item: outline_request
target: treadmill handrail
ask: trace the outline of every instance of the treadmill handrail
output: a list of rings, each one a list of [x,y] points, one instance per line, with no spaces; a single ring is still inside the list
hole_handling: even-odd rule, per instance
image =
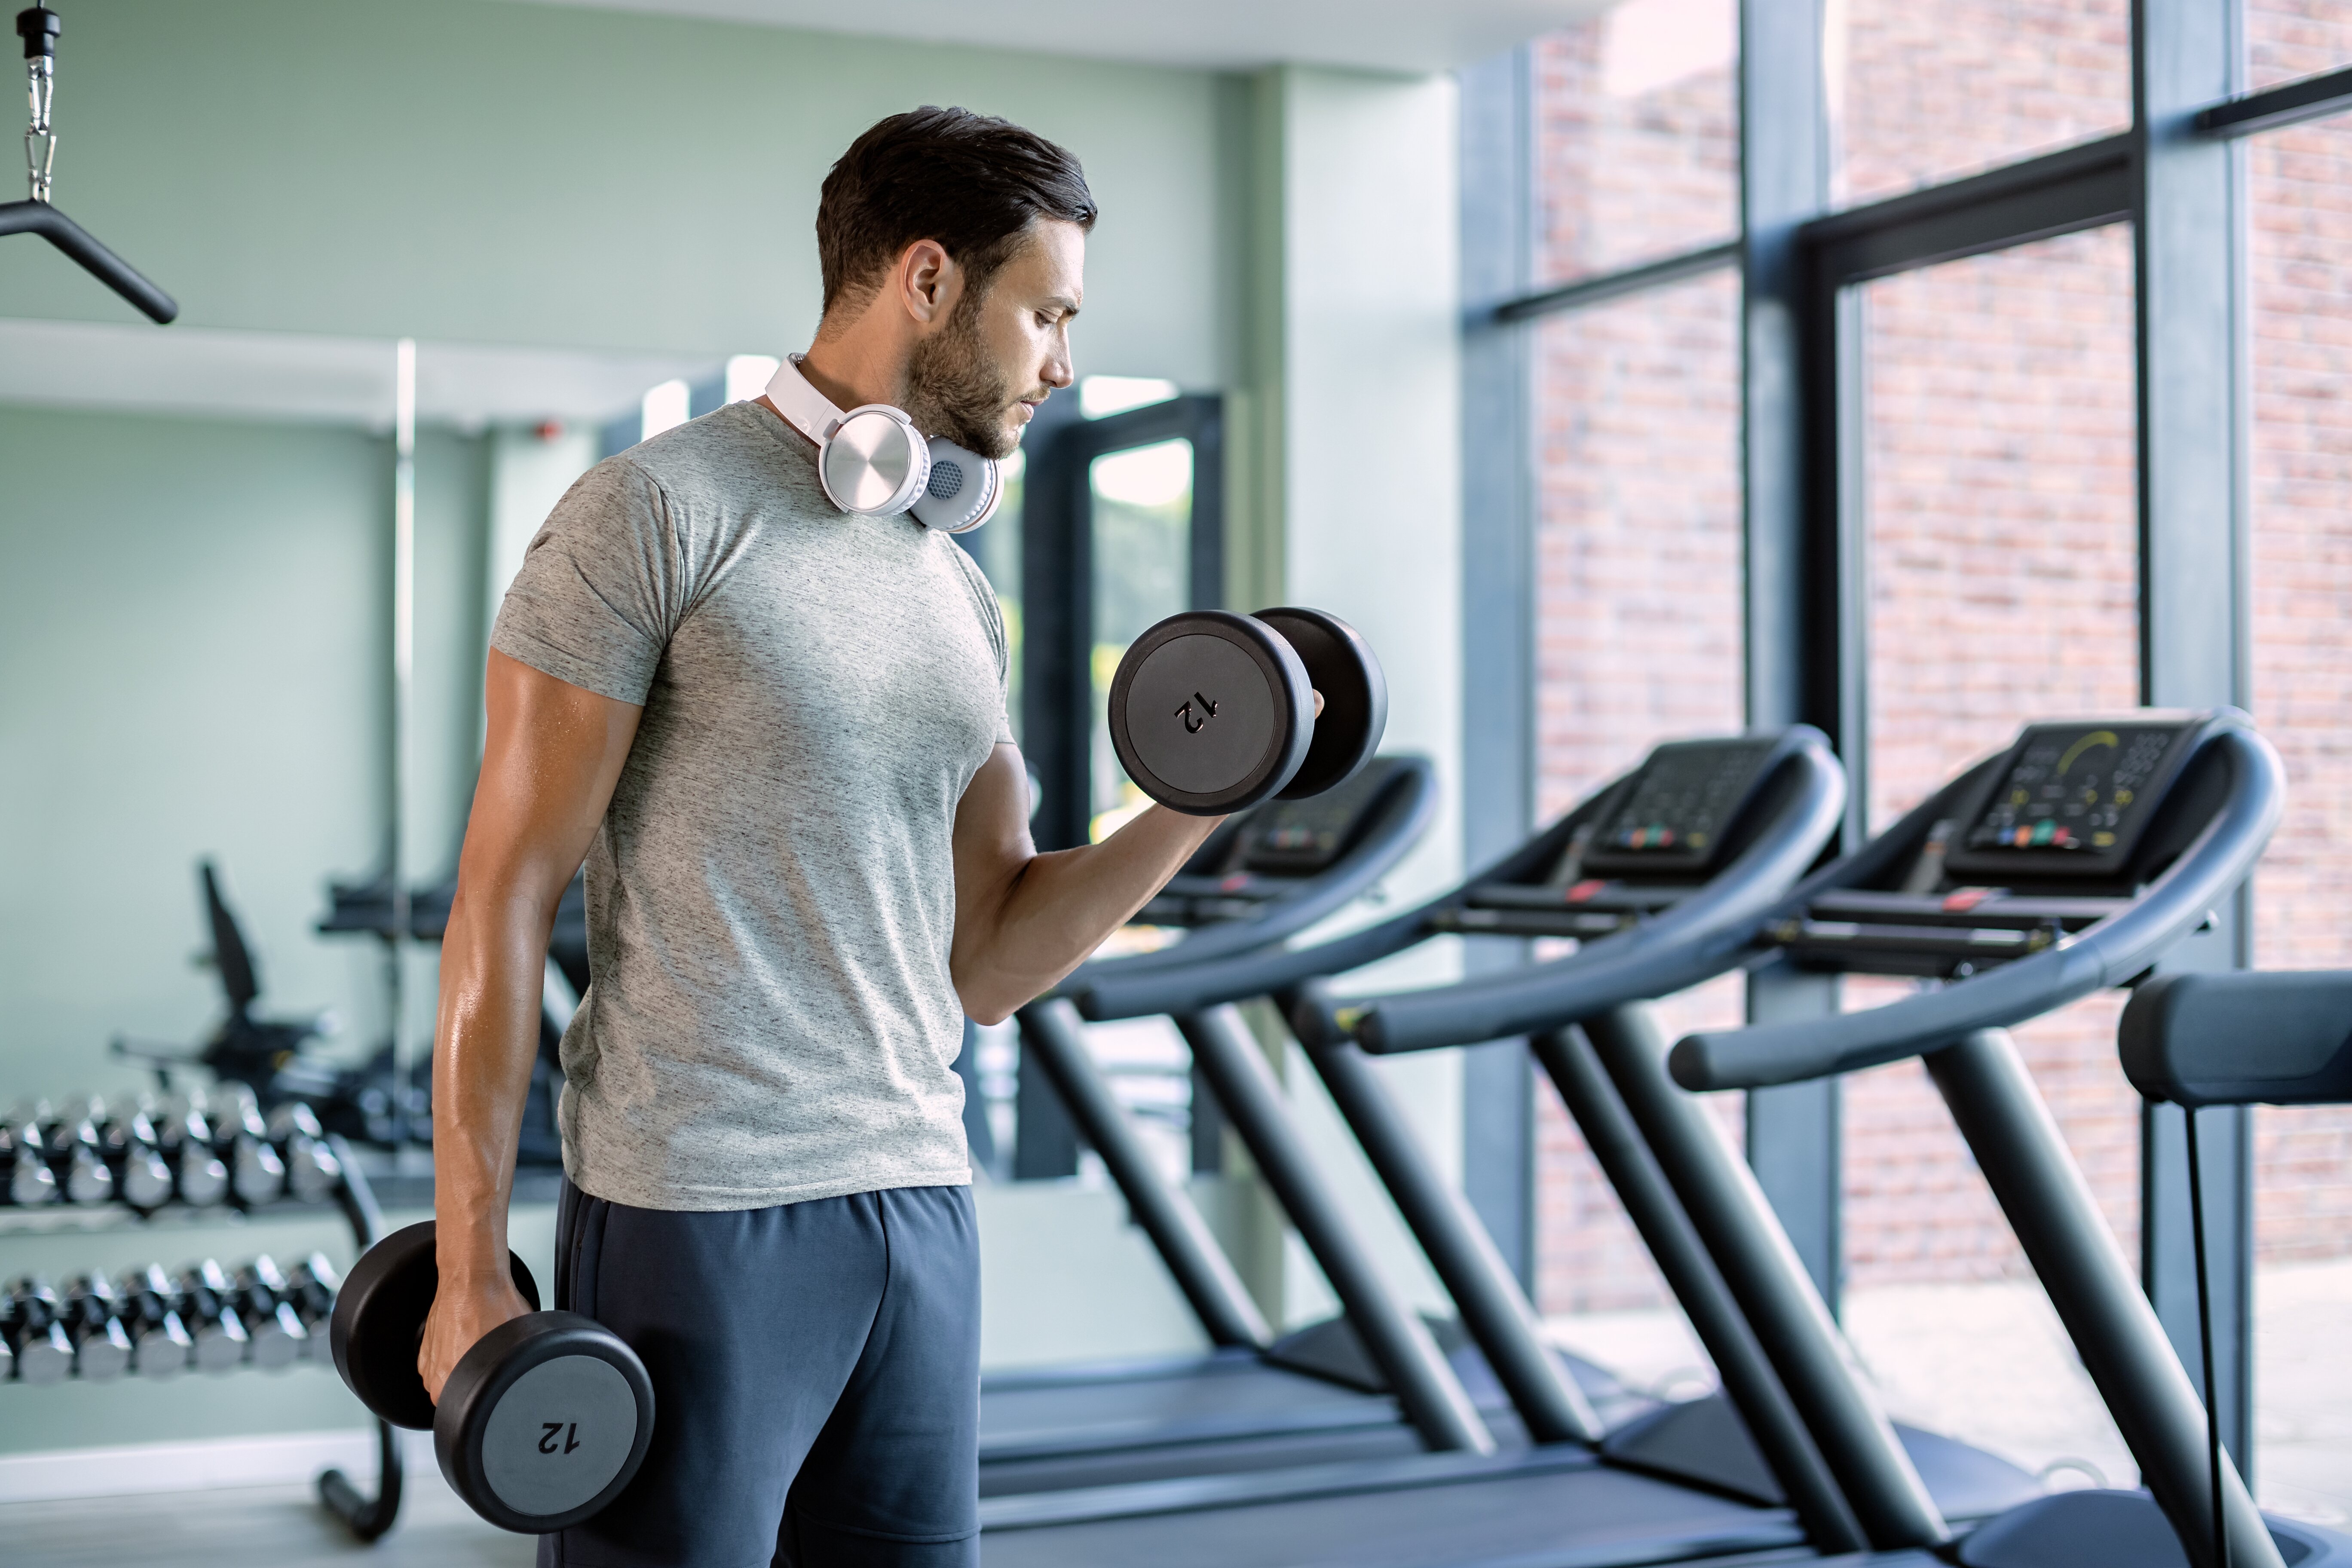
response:
[[[2352,1102],[2352,970],[2180,973],[2161,977],[2136,990],[2117,1026],[2118,1055],[2126,1078],[2144,1099],[2195,1109],[2219,1105],[2317,1105]]]
[[[1181,963],[1190,941],[1170,949],[1171,962],[1142,973],[1098,971],[1070,996],[1083,1016],[1091,1021],[1198,1012],[1213,1006],[1276,994],[1310,978],[1360,967],[1411,946],[1432,933],[1432,921],[1440,912],[1464,907],[1470,888],[1481,882],[1520,879],[1553,856],[1575,824],[1605,804],[1630,773],[1602,785],[1547,829],[1489,865],[1476,876],[1387,920],[1316,945],[1298,948],[1270,946],[1220,963]]]
[[[1403,764],[1396,779],[1388,785],[1370,822],[1343,858],[1345,868],[1336,874],[1305,879],[1298,889],[1269,900],[1253,918],[1198,928],[1163,949],[1089,962],[1074,971],[1050,994],[1074,996],[1109,978],[1155,973],[1279,943],[1353,901],[1395,866],[1426,833],[1437,816],[1439,796],[1434,767],[1426,756],[1407,755],[1386,759]]]
[[[2228,794],[2212,818],[2136,902],[2055,947],[1930,992],[1861,1013],[1689,1035],[1675,1046],[1668,1061],[1675,1081],[1695,1091],[1780,1085],[1864,1069],[1948,1046],[1979,1030],[2007,1027],[2140,974],[2166,949],[2193,930],[2244,879],[2265,848],[2284,805],[2283,765],[2271,744],[2252,729],[2232,722],[2218,728],[2207,744],[2219,748],[2232,770]]]
[[[1352,1034],[1370,1052],[1387,1054],[1475,1043],[1559,1027],[1631,1002],[1667,995],[1746,963],[1755,933],[1839,830],[1846,800],[1846,776],[1823,734],[1799,725],[1796,743],[1780,767],[1797,770],[1774,819],[1722,872],[1657,916],[1548,962],[1432,988],[1344,1000],[1345,1007],[1367,1009],[1354,1021]],[[1312,986],[1294,1009],[1293,1026],[1304,1041],[1338,1023]]]

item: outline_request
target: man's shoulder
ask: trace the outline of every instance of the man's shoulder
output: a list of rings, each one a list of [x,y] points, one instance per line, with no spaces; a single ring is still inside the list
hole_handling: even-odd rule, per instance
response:
[[[779,484],[796,490],[803,479],[814,490],[814,463],[793,460],[796,455],[774,417],[754,403],[738,401],[651,437],[601,464],[633,472],[674,501],[722,503],[742,497],[748,489],[772,495]]]

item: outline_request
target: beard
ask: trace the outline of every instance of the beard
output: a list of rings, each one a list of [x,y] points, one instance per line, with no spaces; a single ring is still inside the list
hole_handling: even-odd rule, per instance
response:
[[[978,298],[969,296],[959,303],[945,330],[916,342],[908,365],[908,385],[904,409],[921,432],[943,437],[983,458],[999,460],[1011,457],[1018,444],[1018,430],[1008,429],[1005,416],[1017,395],[1012,379],[992,360],[978,327]]]

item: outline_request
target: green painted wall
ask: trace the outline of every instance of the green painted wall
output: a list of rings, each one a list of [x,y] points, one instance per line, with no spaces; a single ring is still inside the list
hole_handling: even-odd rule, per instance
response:
[[[1090,258],[1090,299],[1076,345],[1083,370],[1167,376],[1204,388],[1228,380],[1238,253],[1221,192],[1218,75],[489,0],[79,0],[68,8],[58,81],[58,205],[179,298],[190,324],[502,342],[725,353],[800,346],[814,324],[820,293],[810,228],[822,174],[856,133],[884,115],[923,102],[950,102],[1013,118],[1076,150],[1106,211]],[[131,312],[40,243],[22,238],[0,247],[0,315],[131,321]]]
[[[105,1055],[113,1034],[189,1041],[218,1016],[216,983],[189,961],[205,942],[193,873],[199,857],[216,856],[260,958],[266,1005],[279,1012],[334,1008],[354,1049],[380,1026],[380,981],[365,943],[313,936],[329,874],[362,875],[379,853],[384,803],[389,444],[359,432],[0,408],[0,1098],[135,1085],[136,1070]],[[415,864],[436,871],[449,864],[477,747],[480,632],[484,442],[428,431],[420,452],[418,750]]]

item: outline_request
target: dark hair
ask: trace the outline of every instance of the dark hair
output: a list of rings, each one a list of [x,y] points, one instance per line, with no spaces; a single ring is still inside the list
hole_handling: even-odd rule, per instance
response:
[[[1077,160],[1063,148],[1006,121],[955,108],[924,107],[888,117],[864,132],[834,165],[823,184],[816,222],[824,310],[869,288],[910,244],[928,238],[940,243],[980,290],[1013,253],[1031,222],[1039,216],[1066,220],[1090,230],[1099,214]]]

